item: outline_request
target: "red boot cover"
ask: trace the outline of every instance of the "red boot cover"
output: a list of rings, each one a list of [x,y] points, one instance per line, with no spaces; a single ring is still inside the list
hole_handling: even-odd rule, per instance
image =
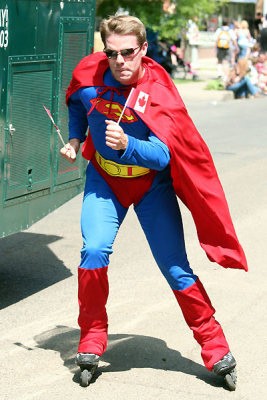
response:
[[[107,271],[108,267],[103,268],[93,269],[88,269],[78,268],[78,281],[79,285],[78,292],[78,298],[80,311],[78,321],[81,331],[80,343],[79,345],[78,352],[87,353],[93,353],[101,356],[107,347],[107,335],[108,323],[106,309],[105,305],[107,301],[109,291]]]
[[[211,371],[213,367],[213,365],[229,352],[229,347],[220,324],[215,319],[213,316],[215,311],[203,286],[199,279],[193,284],[193,285],[186,289],[181,291],[174,291],[175,296],[180,306],[185,319],[189,327],[193,332],[194,337],[201,346],[202,348],[201,355],[206,368]]]

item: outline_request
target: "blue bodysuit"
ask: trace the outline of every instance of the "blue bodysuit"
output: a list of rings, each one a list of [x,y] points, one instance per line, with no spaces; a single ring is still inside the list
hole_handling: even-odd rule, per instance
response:
[[[128,144],[125,151],[113,150],[105,144],[106,119],[112,119],[117,121],[126,101],[124,94],[125,87],[115,80],[108,68],[104,76],[104,87],[82,87],[72,94],[68,102],[69,112],[69,139],[78,138],[83,143],[88,125],[95,149],[105,163],[109,161],[122,165],[143,167],[150,170],[149,174],[135,178],[111,177],[108,172],[102,170],[101,166],[94,157],[88,165],[81,219],[81,225],[83,240],[79,270],[79,298],[80,312],[78,321],[81,329],[81,337],[78,352],[100,354],[105,351],[107,344],[107,316],[105,307],[108,295],[108,285],[107,270],[114,240],[128,210],[128,206],[132,203],[155,259],[162,273],[168,282],[178,301],[187,323],[193,331],[196,339],[202,346],[202,357],[207,368],[211,370],[214,363],[223,357],[229,350],[221,328],[213,316],[214,310],[198,278],[190,268],[185,248],[182,220],[170,173],[170,153],[168,147],[154,135],[134,111],[127,108],[120,123],[121,127],[128,136]],[[131,182],[135,182],[134,192],[127,205],[120,201],[120,196],[125,190],[130,197],[128,190]],[[112,185],[116,178],[116,186]],[[145,185],[150,178],[149,185]]]

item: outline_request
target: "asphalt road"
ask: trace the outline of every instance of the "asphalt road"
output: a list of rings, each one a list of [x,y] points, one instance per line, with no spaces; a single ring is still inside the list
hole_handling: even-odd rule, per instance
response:
[[[188,87],[181,90],[190,115],[209,146],[228,200],[237,233],[246,253],[249,266],[249,273],[238,270],[225,270],[221,267],[208,261],[198,242],[190,213],[182,206],[187,249],[191,265],[204,284],[217,311],[216,316],[222,325],[238,364],[238,384],[236,392],[228,392],[219,379],[203,367],[199,347],[185,323],[173,296],[156,266],[133,211],[130,210],[116,240],[109,270],[110,294],[108,305],[109,321],[109,342],[108,349],[101,361],[96,380],[86,389],[79,386],[79,373],[74,361],[79,335],[77,323],[77,269],[81,244],[79,221],[82,195],[76,197],[25,231],[0,240],[0,303],[1,307],[0,330],[0,398],[4,400],[55,400],[59,399],[136,400],[164,399],[201,400],[226,399],[251,400],[265,398],[266,366],[267,357],[266,346],[266,261],[267,213],[266,209],[267,187],[267,141],[266,120],[267,98],[221,102],[198,98],[192,101],[193,94]]]

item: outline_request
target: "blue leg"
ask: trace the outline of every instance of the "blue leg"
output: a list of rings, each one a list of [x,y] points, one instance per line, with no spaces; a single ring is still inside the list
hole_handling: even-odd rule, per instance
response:
[[[183,229],[181,215],[168,170],[157,174],[151,189],[138,204],[135,208],[136,213],[144,231],[155,259],[164,276],[173,290],[182,290],[192,285],[197,279],[189,265],[185,248]]]

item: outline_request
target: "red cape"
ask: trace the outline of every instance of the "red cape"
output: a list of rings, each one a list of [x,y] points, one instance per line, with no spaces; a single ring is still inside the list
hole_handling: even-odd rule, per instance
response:
[[[154,133],[160,139],[168,146],[171,154],[171,170],[175,192],[191,212],[195,223],[200,244],[210,260],[217,263],[226,268],[235,268],[248,270],[246,257],[236,235],[225,196],[220,182],[209,150],[193,123],[175,86],[166,71],[157,63],[148,57],[144,57],[143,61],[150,78],[137,84],[138,89],[150,95],[152,100],[148,110],[145,114],[137,112],[139,116]],[[108,60],[103,52],[93,54],[82,59],[74,71],[72,80],[66,94],[67,103],[70,95],[81,87],[88,86],[104,86],[103,75],[108,66]],[[83,147],[82,151],[85,158],[90,159],[94,153],[94,149],[90,133]]]

